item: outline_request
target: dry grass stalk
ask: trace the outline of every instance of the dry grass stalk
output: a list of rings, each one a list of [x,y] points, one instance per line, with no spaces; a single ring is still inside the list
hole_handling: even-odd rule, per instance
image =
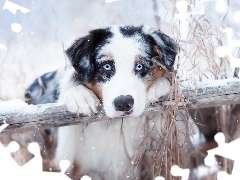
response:
[[[168,106],[164,105],[164,109],[157,113],[159,117],[155,122],[150,121],[146,122],[146,135],[138,150],[131,160],[132,164],[130,165],[128,170],[128,174],[136,173],[140,163],[142,163],[145,154],[152,154],[151,160],[152,159],[150,172],[152,178],[159,176],[163,176],[167,180],[173,179],[170,173],[171,167],[174,165],[178,165],[183,168],[189,167],[191,153],[189,148],[191,143],[189,138],[193,133],[191,125],[190,117],[186,108],[187,102],[183,95],[180,89],[180,85],[179,81],[176,77],[176,71],[170,73],[170,79],[172,84],[172,88],[169,95]],[[185,108],[180,110],[178,107],[179,104],[183,105]],[[150,124],[154,124],[152,128]]]

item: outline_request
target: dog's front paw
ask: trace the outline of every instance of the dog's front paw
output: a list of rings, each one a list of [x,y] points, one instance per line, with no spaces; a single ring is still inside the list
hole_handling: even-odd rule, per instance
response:
[[[147,104],[154,102],[159,100],[159,98],[165,95],[170,92],[171,86],[170,87],[170,82],[164,77],[160,77],[149,89],[147,93]]]
[[[100,104],[100,102],[94,92],[82,85],[78,85],[80,86],[70,87],[69,87],[65,89],[61,89],[60,92],[59,101],[64,103],[67,107],[67,109],[71,112],[81,114],[90,115],[96,112],[97,112],[97,108]]]

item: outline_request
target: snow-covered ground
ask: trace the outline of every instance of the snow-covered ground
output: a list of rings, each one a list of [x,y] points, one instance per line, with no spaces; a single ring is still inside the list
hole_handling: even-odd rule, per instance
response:
[[[30,10],[30,12],[25,14],[18,10],[15,15],[6,9],[0,11],[0,44],[6,46],[8,50],[0,49],[0,100],[5,100],[17,98],[21,98],[25,88],[37,77],[46,72],[54,70],[65,64],[65,61],[62,43],[65,49],[77,38],[88,33],[89,30],[108,26],[115,24],[120,25],[145,25],[157,28],[158,26],[155,16],[158,15],[161,19],[160,27],[162,31],[176,39],[182,47],[180,57],[179,75],[181,79],[199,80],[232,77],[232,69],[230,68],[226,59],[220,59],[215,56],[215,50],[220,42],[227,45],[226,35],[221,30],[226,27],[233,27],[234,34],[234,38],[239,39],[239,31],[240,23],[236,23],[233,19],[233,13],[240,8],[240,4],[238,0],[231,0],[227,11],[220,13],[215,10],[216,1],[205,1],[204,5],[206,12],[204,16],[196,15],[189,16],[187,23],[180,22],[175,16],[177,12],[175,4],[175,1],[155,0],[119,0],[111,3],[107,3],[103,0],[74,0],[70,1],[58,0],[43,0],[39,1],[31,0],[12,0],[11,2],[15,3]],[[22,25],[22,31],[18,33],[12,31],[11,26],[14,22]],[[190,6],[192,11],[200,9],[199,1],[195,0]],[[5,1],[0,1],[0,8],[4,6]],[[235,55],[238,50],[235,49]]]

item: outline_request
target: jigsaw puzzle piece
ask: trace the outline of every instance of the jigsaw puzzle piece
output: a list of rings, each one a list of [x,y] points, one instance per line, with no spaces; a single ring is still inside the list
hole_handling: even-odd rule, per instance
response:
[[[225,137],[223,133],[217,133],[214,138],[217,143],[218,143],[218,147],[208,151],[207,150],[208,154],[205,159],[205,164],[209,166],[211,166],[213,161],[212,161],[215,155],[218,155],[232,160],[235,161],[240,159],[239,155],[240,143],[240,139],[237,139],[229,143],[225,143]]]
[[[176,7],[178,11],[178,12],[175,16],[181,21],[185,21],[187,17],[187,16],[192,15],[204,15],[205,13],[204,6],[204,2],[205,2],[210,0],[201,0],[200,3],[200,9],[202,10],[197,11],[187,12],[187,5],[186,1],[179,1],[176,3]],[[224,12],[226,9],[227,8],[225,3],[224,0],[215,0],[217,1],[216,4],[216,10],[219,12]]]
[[[31,11],[30,10],[18,5],[7,0],[6,1],[3,7],[3,10],[6,9],[8,10],[15,15],[17,10],[19,10],[23,13],[27,13]]]
[[[189,169],[183,169],[181,168],[177,165],[173,165],[171,169],[171,171],[170,171],[173,176],[179,176],[183,178],[180,180],[188,180],[189,175],[190,171]]]
[[[0,171],[1,169],[0,177],[1,177],[0,179],[5,179],[9,178],[9,174],[12,174],[13,170],[14,170],[18,171],[19,167],[15,160],[11,157],[11,153],[17,151],[19,148],[19,146],[17,142],[13,141],[12,142],[11,141],[7,147],[5,147],[0,143]],[[9,124],[4,124],[0,126],[0,132],[2,132],[8,125]]]
[[[181,21],[185,21],[187,17],[189,14],[188,12],[187,14],[187,3],[184,1],[179,1],[176,3],[176,7],[178,11],[178,12],[179,13],[174,15]]]
[[[62,173],[65,173],[68,168],[70,164],[70,161],[66,160],[62,160],[61,162],[60,160],[59,166],[61,170]]]
[[[7,47],[3,44],[0,44],[0,49],[2,49],[6,51],[7,51]]]
[[[156,176],[154,180],[165,180],[165,178],[160,176],[157,176],[157,178]]]
[[[216,10],[219,12],[224,12],[227,8],[225,3],[224,0],[217,0],[216,6]]]
[[[238,160],[235,161],[233,165],[232,174],[232,176],[237,177],[235,178],[240,179],[240,170],[239,172],[240,168],[240,158],[238,153],[237,157],[238,155]]]
[[[236,22],[240,22],[240,11],[236,11],[234,14],[234,19]]]
[[[62,162],[61,160],[59,164],[61,171],[62,172],[41,172],[39,175],[40,178],[41,176],[41,179],[47,179],[52,180],[50,179],[66,180],[71,180],[65,173],[65,172],[68,168],[70,164],[70,161],[66,160],[62,160]]]
[[[236,47],[240,47],[240,40],[234,40],[232,39],[233,33],[232,29],[230,28],[226,28],[222,31],[226,33],[228,42],[228,47],[221,46],[217,47],[216,51],[216,55],[219,57],[224,57],[228,55],[229,57],[230,64],[232,68],[239,67],[240,67],[240,58],[235,58],[232,54],[232,50]]]
[[[20,176],[23,177],[24,177],[25,180],[39,179],[40,180],[44,179],[49,180],[55,179],[62,180],[70,180],[70,179],[65,173],[65,172],[68,168],[70,164],[71,163],[67,160],[64,160],[60,161],[59,165],[61,170],[61,172],[43,172],[42,167],[42,158],[40,152],[40,148],[38,144],[39,143],[33,142],[28,147],[29,152],[33,154],[34,154],[34,158],[32,159],[28,162],[21,168],[21,172]]]
[[[0,127],[0,132],[1,132],[9,125],[7,124],[2,124]],[[1,46],[0,44],[0,48],[1,50]]]
[[[105,3],[112,3],[117,1],[119,0],[105,0]]]
[[[33,180],[31,179],[40,180],[44,179],[49,180],[55,179],[62,180],[70,180],[70,179],[65,173],[70,164],[71,163],[67,160],[62,160],[59,165],[60,165],[61,172],[60,173],[54,172],[43,172],[42,169],[42,158],[40,153],[40,149],[39,144],[35,142],[31,143],[28,147],[28,151],[34,155],[34,158],[33,158],[24,165],[21,168],[11,156],[10,153],[13,152],[17,151],[19,148],[19,144],[13,141],[5,148],[0,142],[0,167],[1,171],[0,175],[1,179],[16,179]],[[9,124],[4,124],[0,126],[0,132],[5,129],[8,125]]]
[[[8,179],[9,177],[9,175],[14,176],[13,171],[14,173],[19,172],[20,167],[18,165],[14,159],[12,158],[10,153],[13,152],[17,151],[19,148],[19,144],[13,141],[5,148],[0,142],[0,168],[1,172],[0,175],[0,179]],[[2,129],[2,126],[1,127]]]
[[[240,47],[240,40],[233,40],[232,38],[233,34],[233,30],[230,28],[226,28],[222,31],[225,32],[227,35],[228,43],[229,43],[231,48],[234,47]]]
[[[205,13],[203,5],[204,0],[201,0],[200,2],[201,10],[199,11],[187,12],[187,8],[188,10],[187,6],[188,6],[186,2],[187,1],[179,1],[176,3],[176,7],[178,11],[178,13],[174,15],[181,21],[185,21],[187,17],[188,16],[192,14],[193,15],[198,15],[196,14],[203,15]]]
[[[215,153],[212,153],[209,149],[208,154],[205,158],[204,161],[205,165],[210,167],[211,166],[215,165],[216,164]]]
[[[240,175],[240,170],[239,172],[240,166],[240,157],[239,153],[240,145],[240,139],[237,139],[229,143],[225,143],[225,137],[223,133],[217,133],[214,138],[217,143],[218,143],[218,147],[208,151],[207,150],[208,154],[204,160],[206,165],[209,166],[210,166],[214,165],[215,161],[215,155],[218,155],[223,157],[229,159],[233,160],[234,162],[232,173],[231,175],[227,174],[226,172],[220,171],[218,174],[218,180],[226,180],[224,179],[234,180],[239,179]]]
[[[22,166],[22,169],[23,171],[27,169],[27,171],[36,173],[37,172],[42,172],[43,167],[42,166],[42,158],[40,152],[40,148],[38,144],[39,143],[34,142],[32,143],[28,146],[28,151],[34,155],[34,158],[33,158],[27,162],[27,163]]]
[[[230,175],[227,173],[223,171],[220,171],[217,176],[217,179],[220,180],[238,180],[235,178],[231,175]]]
[[[86,175],[85,175],[80,179],[83,180],[92,180],[91,177],[90,177]]]

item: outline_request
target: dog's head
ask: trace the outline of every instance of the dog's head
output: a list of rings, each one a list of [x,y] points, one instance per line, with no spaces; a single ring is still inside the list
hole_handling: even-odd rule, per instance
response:
[[[75,69],[76,73],[73,77],[74,80],[84,85],[95,92],[98,97],[102,100],[105,111],[108,117],[126,116],[124,115],[135,116],[139,116],[144,110],[146,103],[146,97],[149,89],[154,83],[165,71],[165,69],[172,70],[175,59],[178,49],[178,47],[174,40],[161,32],[144,26],[139,27],[127,26],[120,27],[118,26],[113,26],[109,28],[93,30],[86,36],[75,41],[71,47],[66,52],[70,60],[72,65]],[[159,65],[166,67],[162,69]]]

